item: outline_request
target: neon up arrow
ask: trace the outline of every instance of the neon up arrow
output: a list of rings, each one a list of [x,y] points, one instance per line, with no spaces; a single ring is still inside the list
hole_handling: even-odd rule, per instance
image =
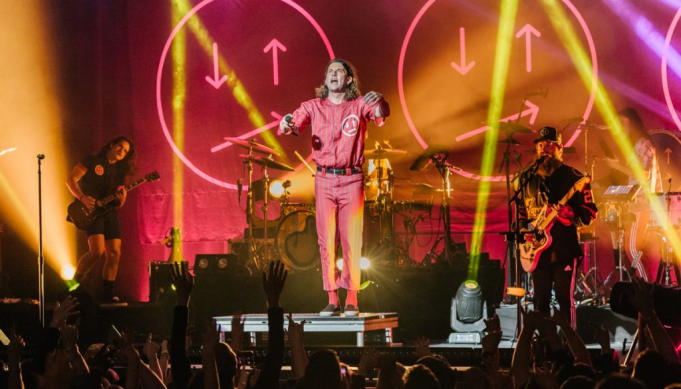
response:
[[[526,41],[526,69],[528,73],[532,71],[531,52],[531,36],[534,35],[537,37],[541,37],[541,33],[532,26],[530,24],[526,24],[515,36],[519,38],[523,35],[525,35]]]
[[[209,76],[206,76],[206,81],[212,85],[216,90],[227,80],[227,76],[225,75],[221,78],[219,78],[218,52],[217,43],[213,42],[213,53],[214,59],[213,57],[214,67],[214,78],[210,78]]]
[[[664,152],[666,154],[667,158],[667,165],[671,164],[670,163],[670,154],[672,154],[673,153],[671,149],[667,148]]]
[[[461,64],[460,65],[455,62],[451,62],[451,66],[458,72],[463,75],[470,71],[475,64],[475,61],[472,61],[466,65],[465,42],[465,30],[462,26],[460,29],[460,60]]]
[[[537,115],[539,111],[539,107],[530,102],[531,101],[526,100],[524,105],[528,108],[519,114],[515,114],[505,118],[501,119],[500,122],[505,122],[514,120],[518,119],[518,116],[523,117],[530,115],[529,123],[532,124],[535,122]],[[491,128],[488,126],[484,126],[477,129],[470,131],[455,138],[456,141],[459,142],[466,139],[471,137],[485,132]]]
[[[246,140],[255,136],[262,132],[263,132],[272,128],[278,126],[282,118],[282,116],[277,113],[273,111],[269,114],[275,118],[275,120],[261,127],[251,131],[245,134],[238,136],[238,138]],[[230,142],[225,142],[210,149],[213,154],[218,151],[231,146],[233,144]]]
[[[279,85],[278,64],[278,50],[284,52],[288,49],[275,38],[274,37],[269,43],[263,50],[264,54],[271,50],[272,50],[273,69],[274,75],[273,73],[274,85]]]

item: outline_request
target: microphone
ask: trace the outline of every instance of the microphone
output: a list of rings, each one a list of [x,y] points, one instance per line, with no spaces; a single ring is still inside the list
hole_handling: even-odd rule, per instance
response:
[[[243,186],[240,178],[239,180],[238,178],[237,182],[238,196],[238,201],[240,205],[240,203],[241,195]]]
[[[43,154],[38,154],[37,157],[40,161],[41,160],[45,158],[45,155]]]
[[[537,158],[533,164],[533,166],[536,170],[540,164],[541,165],[549,156],[545,154],[538,158]]]

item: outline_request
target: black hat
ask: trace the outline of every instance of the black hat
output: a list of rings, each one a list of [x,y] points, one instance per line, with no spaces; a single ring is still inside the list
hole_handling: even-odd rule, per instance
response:
[[[553,127],[542,127],[537,133],[537,137],[534,141],[535,144],[542,141],[547,141],[562,144],[562,137],[560,133]]]

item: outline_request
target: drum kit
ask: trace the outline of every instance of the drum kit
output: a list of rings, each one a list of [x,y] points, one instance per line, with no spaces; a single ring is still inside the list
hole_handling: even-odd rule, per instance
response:
[[[307,270],[318,265],[320,256],[317,236],[314,204],[293,203],[289,201],[290,182],[284,183],[284,193],[278,200],[281,214],[275,219],[268,218],[272,199],[268,194],[271,180],[267,170],[294,171],[292,167],[273,158],[281,155],[275,150],[252,140],[248,141],[239,138],[225,137],[229,142],[248,151],[241,155],[247,175],[246,211],[248,224],[240,254],[247,256],[246,263],[264,270],[270,260],[280,259],[294,270]],[[396,254],[400,265],[411,266],[418,263],[409,257],[409,246],[416,235],[414,225],[424,217],[410,217],[412,213],[430,212],[432,208],[432,196],[442,192],[443,199],[447,199],[447,215],[450,192],[448,169],[452,166],[446,163],[447,152],[426,151],[414,164],[420,170],[425,170],[434,164],[443,175],[443,189],[438,189],[427,184],[413,185],[413,197],[431,197],[426,200],[394,200],[395,180],[390,162],[391,158],[408,154],[405,150],[387,148],[376,142],[376,148],[365,150],[366,166],[365,173],[365,252],[371,252],[372,258],[392,258]],[[406,238],[400,239],[393,226],[393,217],[398,214],[403,217]],[[254,180],[254,165],[262,166],[262,179]],[[451,240],[448,233],[444,236],[447,241]],[[239,180],[239,195],[241,188],[241,180]],[[445,254],[446,259],[451,255]]]

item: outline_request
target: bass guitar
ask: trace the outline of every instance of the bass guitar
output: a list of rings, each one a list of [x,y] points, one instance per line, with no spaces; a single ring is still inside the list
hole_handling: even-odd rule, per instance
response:
[[[118,198],[115,192],[105,197],[96,201],[92,210],[88,209],[88,207],[79,200],[77,199],[69,205],[67,221],[72,222],[79,230],[86,230],[94,224],[95,220],[109,212],[114,207],[110,204]],[[143,178],[125,187],[126,191],[129,191],[137,187],[145,182],[159,180],[160,176],[156,171],[148,174]]]
[[[578,191],[582,190],[586,184],[590,182],[590,177],[581,177],[558,203],[556,207],[551,207],[550,213],[549,208],[547,203],[540,212],[538,217],[529,225],[530,234],[533,235],[533,240],[528,240],[520,244],[520,261],[523,268],[526,272],[533,272],[536,267],[538,262],[536,260],[540,255],[552,243],[552,238],[550,233],[555,221],[555,219],[558,214],[558,208],[566,204],[569,199]]]

